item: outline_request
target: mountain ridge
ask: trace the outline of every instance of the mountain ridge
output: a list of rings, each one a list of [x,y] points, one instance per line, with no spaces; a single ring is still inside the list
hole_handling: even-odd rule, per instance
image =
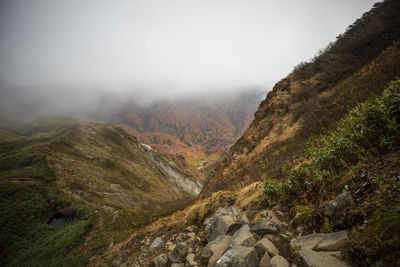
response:
[[[193,200],[200,191],[201,183],[194,177],[170,162],[157,152],[141,143],[133,136],[117,125],[44,116],[27,120],[19,126],[15,115],[13,120],[2,121],[0,140],[0,190],[2,194],[0,203],[2,208],[0,215],[2,229],[7,229],[0,235],[0,244],[9,248],[6,256],[0,259],[1,264],[21,263],[31,265],[65,265],[69,258],[59,257],[59,253],[64,253],[67,245],[77,253],[75,260],[80,261],[103,250],[108,245],[127,237],[135,229],[160,217],[182,208]],[[71,221],[64,227],[58,228],[49,224],[55,217]],[[53,240],[49,243],[42,241],[57,238],[62,241],[55,247]],[[10,212],[11,202],[18,203],[14,211]],[[42,253],[49,253],[54,256],[44,257]]]

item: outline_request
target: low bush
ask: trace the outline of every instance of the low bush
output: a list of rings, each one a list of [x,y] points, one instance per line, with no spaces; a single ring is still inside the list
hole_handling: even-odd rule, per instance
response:
[[[49,182],[55,181],[56,177],[53,171],[49,167],[45,157],[36,153],[31,147],[29,147],[7,154],[3,154],[3,156],[0,156],[0,173],[2,178],[33,178]]]

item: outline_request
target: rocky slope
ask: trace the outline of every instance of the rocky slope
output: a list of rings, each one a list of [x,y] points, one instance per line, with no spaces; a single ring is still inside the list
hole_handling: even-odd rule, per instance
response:
[[[108,245],[118,241],[139,226],[186,206],[200,191],[201,185],[195,178],[190,176],[175,165],[170,165],[166,159],[147,146],[139,143],[137,139],[116,125],[47,117],[25,120],[1,120],[0,160],[1,224],[2,232],[0,243],[3,249],[0,264],[55,265],[62,265],[66,245],[69,253],[76,254],[72,259],[88,257],[95,251],[103,250]],[[61,242],[57,252],[51,252],[53,243],[45,241],[57,237],[65,240]],[[71,222],[67,227],[58,228],[46,223],[53,221]],[[43,253],[54,253],[54,257],[43,257]],[[18,203],[17,207],[11,203]]]
[[[358,103],[366,100],[369,96],[382,92],[386,85],[400,74],[400,2],[391,0],[376,4],[373,9],[365,14],[351,26],[331,44],[310,62],[299,64],[294,71],[275,85],[264,101],[260,105],[250,126],[234,146],[230,150],[208,179],[201,194],[204,198],[217,190],[238,189],[254,181],[263,180],[266,176],[279,177],[282,173],[282,167],[290,167],[293,156],[301,154],[310,135],[318,134],[345,115],[349,109]]]
[[[278,205],[269,210],[259,206],[262,197],[260,193],[260,183],[254,183],[237,193],[231,192],[216,194],[200,204],[209,214],[195,221],[191,221],[191,217],[195,214],[200,215],[199,210],[193,207],[186,211],[184,216],[180,218],[168,218],[163,221],[164,225],[160,224],[147,227],[140,233],[135,235],[111,254],[109,259],[112,266],[154,266],[158,267],[173,266],[239,266],[258,267],[277,266],[281,267],[298,266],[349,266],[343,259],[340,251],[348,240],[348,233],[344,231],[328,233],[306,234],[306,230],[301,224],[297,216],[293,218],[287,210]],[[164,228],[170,223],[176,223],[175,228]]]

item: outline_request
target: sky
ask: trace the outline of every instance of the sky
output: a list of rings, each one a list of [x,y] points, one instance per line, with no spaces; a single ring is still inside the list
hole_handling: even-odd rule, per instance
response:
[[[376,1],[364,0],[205,0],[145,0],[141,1],[135,0],[0,0],[0,81],[11,86],[29,88],[49,88],[53,90],[89,91],[99,89],[117,93],[126,92],[158,98],[171,94],[182,95],[190,93],[212,92],[250,88],[271,89],[275,82],[285,77],[299,63],[310,59],[365,12],[369,10]]]

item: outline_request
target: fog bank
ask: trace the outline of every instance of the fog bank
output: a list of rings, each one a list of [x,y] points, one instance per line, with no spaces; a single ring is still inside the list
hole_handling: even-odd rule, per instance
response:
[[[370,9],[374,1],[366,0],[341,0],[337,1],[303,0],[262,1],[214,0],[195,1],[189,0],[156,1],[152,0],[135,1],[79,0],[60,1],[46,0],[2,0],[0,7],[0,79],[15,87],[38,88],[49,90],[71,87],[76,91],[91,91],[102,90],[119,93],[134,92],[140,98],[160,98],[171,95],[234,90],[236,88],[271,88],[274,83],[288,74],[296,64],[313,56],[317,50],[325,46],[366,11]]]

